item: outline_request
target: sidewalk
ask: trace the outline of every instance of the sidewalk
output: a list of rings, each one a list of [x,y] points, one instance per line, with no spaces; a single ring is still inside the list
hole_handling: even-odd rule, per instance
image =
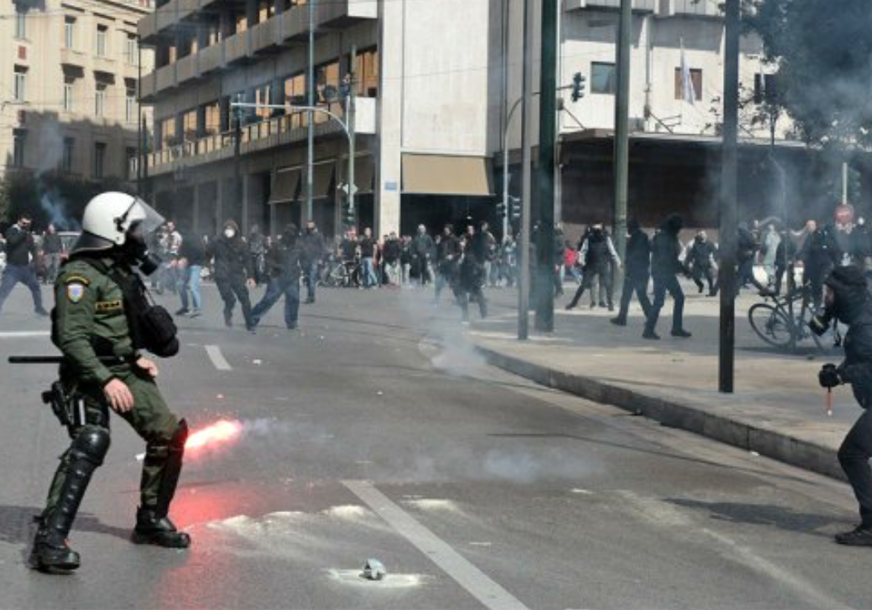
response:
[[[567,283],[567,294],[555,303],[555,332],[550,336],[535,336],[531,317],[531,340],[517,342],[517,316],[508,309],[514,306],[515,291],[490,291],[495,317],[473,323],[472,341],[491,363],[542,384],[646,416],[670,426],[682,428],[828,476],[844,478],[835,454],[846,432],[861,413],[848,387],[835,390],[833,417],[826,415],[825,393],[817,382],[817,373],[824,362],[841,362],[841,349],[820,353],[810,345],[797,355],[784,354],[768,347],[754,334],[747,320],[747,309],[761,299],[746,292],[737,302],[736,394],[718,394],[718,299],[697,296],[695,287],[686,285],[685,327],[694,334],[690,339],[670,338],[672,301],[667,301],[659,326],[660,342],[641,339],[643,320],[639,306],[631,307],[628,326],[621,328],[608,323],[612,314],[602,309],[588,310],[587,294],[577,310],[568,313],[563,309],[573,290]]]

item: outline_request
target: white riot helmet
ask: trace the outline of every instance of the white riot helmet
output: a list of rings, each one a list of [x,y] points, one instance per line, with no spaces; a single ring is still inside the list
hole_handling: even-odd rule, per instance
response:
[[[117,246],[122,246],[127,242],[130,229],[138,224],[139,233],[144,237],[165,223],[163,217],[142,200],[134,196],[119,192],[107,192],[99,195],[90,200],[85,209],[82,224],[82,234],[71,251],[75,252],[107,250]]]

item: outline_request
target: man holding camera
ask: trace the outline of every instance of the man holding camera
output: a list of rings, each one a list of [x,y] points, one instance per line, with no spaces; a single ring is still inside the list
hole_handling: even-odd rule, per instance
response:
[[[29,215],[21,214],[16,224],[9,228],[5,234],[6,244],[5,248],[7,259],[7,264],[0,282],[0,311],[6,299],[17,284],[21,283],[27,286],[31,292],[34,304],[34,312],[40,316],[49,316],[48,312],[44,309],[40,287],[36,274],[31,264],[31,258],[36,256],[36,245],[31,230],[32,221]]]
[[[852,487],[860,506],[861,523],[852,531],[836,535],[836,543],[852,546],[872,546],[872,471],[869,461],[872,456],[872,389],[872,304],[863,272],[857,266],[837,267],[825,281],[825,310],[823,315],[813,320],[810,327],[818,334],[823,334],[835,320],[849,327],[843,342],[845,358],[841,365],[825,364],[819,374],[820,385],[830,391],[840,384],[850,384],[855,398],[864,411],[846,437],[838,452],[839,461]]]

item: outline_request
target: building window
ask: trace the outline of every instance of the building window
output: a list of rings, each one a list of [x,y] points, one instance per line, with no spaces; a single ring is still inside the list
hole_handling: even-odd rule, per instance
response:
[[[16,102],[24,102],[26,98],[26,82],[27,68],[22,66],[15,66],[14,79],[14,97]]]
[[[326,94],[328,86],[338,91],[340,80],[340,71],[339,60],[315,68],[315,79],[317,99],[316,103],[319,101],[327,104],[327,109],[340,116],[343,116],[343,104],[338,98],[333,101],[328,100]],[[331,120],[328,116],[322,113],[317,113],[315,120],[316,123],[322,123]]]
[[[219,102],[215,102],[204,107],[204,128],[203,133],[207,136],[220,134],[221,126],[221,111]]]
[[[26,135],[26,131],[21,129],[15,129],[13,132],[13,152],[12,163],[13,167],[20,168],[24,167]]]
[[[379,61],[377,48],[358,53],[355,68],[355,76],[357,84],[357,96],[374,98],[378,96],[378,63]]]
[[[696,101],[702,101],[702,83],[703,71],[700,69],[690,69],[690,78],[694,91],[694,97]],[[684,99],[682,79],[682,72],[680,67],[675,68],[675,99],[678,100]]]
[[[160,124],[159,134],[160,140],[159,145],[160,149],[165,149],[176,145],[176,121],[174,117],[170,117],[161,121]]]
[[[26,16],[26,8],[16,2],[15,7],[15,38],[21,40],[26,39],[27,35],[26,30],[27,17]]]
[[[616,77],[615,64],[611,63],[607,63],[593,62],[591,66],[591,92],[597,94],[616,94]]]
[[[255,103],[259,105],[268,105],[272,103],[271,96],[271,85],[267,84],[255,89]],[[255,113],[259,120],[268,120],[272,114],[273,110],[269,108],[261,107],[255,108]]]
[[[73,112],[73,99],[75,79],[69,76],[64,76],[63,95],[63,110],[67,112]]]
[[[104,168],[107,144],[102,142],[95,143],[94,156],[94,168],[93,175],[95,179],[102,179],[104,176]]]
[[[135,34],[127,34],[125,45],[125,55],[127,63],[134,64],[138,64],[137,57],[137,40]]]
[[[105,57],[107,54],[107,41],[108,27],[103,25],[98,25],[96,37],[96,55],[100,57]]]
[[[72,17],[65,17],[64,30],[64,46],[68,49],[73,49],[75,42],[75,31],[76,19]]]
[[[306,79],[305,74],[299,74],[285,79],[284,83],[285,103],[288,106],[300,106],[307,104],[306,95]],[[291,108],[287,108],[285,112],[291,114],[290,125],[291,128],[299,128],[305,126],[307,113],[292,110]]]
[[[266,21],[275,15],[275,3],[270,0],[259,0],[258,5],[258,22],[262,23]]]
[[[65,137],[63,141],[62,162],[61,170],[64,172],[69,174],[73,172],[73,163],[75,147],[75,139],[71,137]]]
[[[103,117],[105,112],[105,105],[107,84],[99,83],[96,85],[95,100],[95,116],[99,117]]]
[[[133,147],[126,147],[125,152],[125,157],[126,161],[125,168],[125,179],[130,180],[134,178],[134,174],[133,167],[134,161],[137,157],[137,149]]]
[[[128,88],[126,92],[125,105],[125,121],[128,123],[136,123],[137,119],[137,102],[136,89]]]
[[[193,109],[186,112],[182,115],[182,130],[185,141],[194,141],[197,137],[197,109]]]

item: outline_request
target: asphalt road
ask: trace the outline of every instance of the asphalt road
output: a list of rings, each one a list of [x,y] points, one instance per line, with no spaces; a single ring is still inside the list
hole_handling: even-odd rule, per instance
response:
[[[94,478],[71,540],[83,556],[83,568],[69,576],[44,576],[25,567],[34,516],[39,510],[66,436],[37,396],[52,379],[52,366],[7,366],[8,355],[51,353],[47,321],[33,317],[25,290],[18,288],[0,316],[0,380],[3,420],[0,430],[0,606],[12,608],[829,608],[872,606],[872,582],[867,575],[872,550],[837,547],[830,536],[854,525],[854,505],[847,486],[605,407],[538,387],[487,367],[468,347],[458,313],[447,302],[437,309],[421,291],[321,291],[317,305],[303,306],[300,332],[285,331],[279,307],[273,310],[256,336],[221,325],[215,289],[206,286],[207,313],[202,319],[181,321],[183,350],[178,358],[162,363],[161,385],[174,408],[196,429],[224,418],[240,421],[243,433],[233,442],[189,454],[172,516],[195,540],[185,552],[133,546],[127,539],[136,507],[141,441],[116,417],[110,456]],[[386,580],[371,583],[359,575],[369,558],[379,559],[389,571]]]

